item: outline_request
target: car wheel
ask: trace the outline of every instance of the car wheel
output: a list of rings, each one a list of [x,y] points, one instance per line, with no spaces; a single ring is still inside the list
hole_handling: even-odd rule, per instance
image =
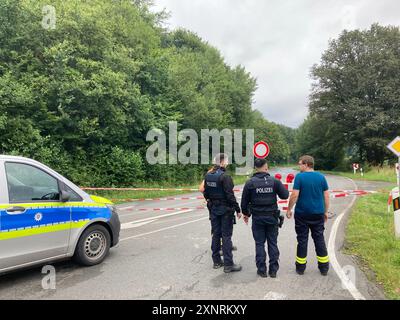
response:
[[[79,240],[77,246],[75,250],[74,260],[80,264],[87,266],[92,266],[100,263],[104,260],[108,253],[110,248],[111,243],[111,239],[109,231],[103,226],[99,225],[93,225],[84,231]]]

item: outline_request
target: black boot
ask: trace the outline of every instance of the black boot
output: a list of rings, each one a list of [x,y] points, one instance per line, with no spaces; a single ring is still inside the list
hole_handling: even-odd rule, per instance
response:
[[[224,268],[224,272],[227,273],[233,272],[237,272],[242,270],[242,267],[240,265],[234,264],[230,266],[225,266]]]
[[[263,271],[257,270],[257,275],[261,276],[259,277],[267,278],[268,277],[267,272]]]

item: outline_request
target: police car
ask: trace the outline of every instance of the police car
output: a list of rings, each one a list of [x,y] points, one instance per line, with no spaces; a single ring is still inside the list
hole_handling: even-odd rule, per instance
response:
[[[67,179],[43,164],[28,158],[0,155],[0,273],[51,261],[73,257],[80,264],[90,266],[101,263],[107,255],[110,248],[119,242],[120,224],[119,217],[111,201],[104,198],[89,195]]]

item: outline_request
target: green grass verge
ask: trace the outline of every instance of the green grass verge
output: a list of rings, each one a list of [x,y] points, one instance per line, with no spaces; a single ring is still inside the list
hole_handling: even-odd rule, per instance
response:
[[[124,203],[129,202],[129,199],[155,198],[158,198],[178,195],[182,194],[189,193],[188,191],[104,191],[98,190],[100,191],[88,191],[89,194],[103,197],[112,200],[116,204],[120,204]]]
[[[381,168],[379,167],[374,167],[369,170],[370,171],[365,172],[363,177],[361,177],[361,175],[359,171],[354,176],[353,172],[349,172],[327,171],[320,171],[323,173],[332,174],[346,177],[357,180],[378,181],[396,183],[397,180],[394,168],[386,167]]]
[[[116,204],[121,204],[127,202],[126,199],[158,198],[178,195],[190,193],[192,192],[188,191],[129,191],[113,191],[98,190],[94,191],[87,191],[89,194],[103,197],[112,200]],[[137,186],[139,188],[172,188],[197,189],[202,181],[199,181],[198,184],[193,185],[186,185],[178,184],[180,185],[165,184],[161,186],[154,184],[148,184]],[[238,185],[243,184],[248,180],[248,176],[232,176],[235,186]]]
[[[172,196],[190,193],[190,191],[125,191],[108,191],[97,190],[95,191],[88,191],[89,194],[103,197],[112,200],[116,204],[126,203],[126,199],[158,198]],[[168,188],[197,189],[201,181],[196,184],[176,184],[169,182],[162,182],[161,184],[151,183],[139,183],[135,185],[135,188]],[[235,186],[244,184],[251,176],[244,176],[234,175],[232,176]],[[295,164],[279,165],[274,166],[277,167],[293,167]]]
[[[387,298],[392,299],[400,300],[400,240],[397,240],[394,235],[394,223],[393,212],[387,213],[387,206],[388,192],[386,193],[374,194],[362,197],[358,200],[353,210],[348,223],[346,231],[346,247],[345,252],[358,257],[363,265],[375,273],[376,280],[383,288]]]
[[[190,191],[124,191],[107,191],[98,190],[94,191],[88,191],[89,194],[103,197],[108,199],[112,199],[115,204],[121,204],[126,202],[126,199],[158,198],[178,195],[190,193]],[[199,181],[198,184],[184,184],[162,183],[162,185],[153,183],[141,183],[134,186],[137,188],[170,188],[197,189],[202,181]],[[235,186],[244,184],[251,176],[242,176],[234,175],[232,176]],[[293,167],[293,164],[289,164],[287,165],[278,165],[275,167]]]
[[[279,167],[286,168],[295,168],[295,170],[298,170],[297,164],[295,163],[290,163],[288,164],[282,164],[270,165],[271,170],[273,168]]]

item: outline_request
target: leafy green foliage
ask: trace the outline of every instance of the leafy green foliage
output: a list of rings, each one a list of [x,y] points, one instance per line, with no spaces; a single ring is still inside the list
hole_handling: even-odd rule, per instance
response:
[[[344,149],[343,142],[335,126],[330,123],[330,122],[318,117],[309,116],[299,128],[296,137],[296,152],[298,156],[307,154],[312,155],[315,159],[315,169],[322,169],[331,170],[339,166],[343,160],[344,156]]]
[[[345,253],[356,256],[359,261],[373,272],[376,278],[375,280],[382,286],[388,299],[400,300],[400,242],[396,238],[394,232],[394,223],[393,214],[387,213],[387,199],[388,191],[380,193],[360,197],[357,202],[350,217],[346,232],[346,236]]]
[[[272,164],[279,163],[287,163],[290,159],[290,151],[288,142],[285,139],[285,137],[278,125],[263,118],[262,114],[258,111],[254,111],[252,115],[254,119],[253,118],[255,133],[255,140],[258,141],[264,140],[263,141],[267,142],[270,148],[270,155],[268,159]]]
[[[150,143],[145,141],[146,133],[153,128],[167,129],[169,121],[178,121],[179,129],[192,128],[198,131],[203,128],[253,128],[253,120],[251,104],[257,81],[240,66],[232,68],[226,64],[219,51],[205,42],[192,32],[185,30],[168,31],[161,26],[166,13],[151,13],[149,7],[150,1],[68,0],[5,0],[0,2],[0,153],[29,156],[47,164],[81,185],[96,186],[125,186],[152,181],[189,182],[199,179],[205,168],[201,166],[150,166],[145,163],[145,152]],[[277,126],[266,121],[260,115],[256,121],[259,138],[269,135],[276,150],[282,150],[274,154],[275,161],[287,160],[287,148]],[[48,30],[42,27],[42,7],[49,4],[56,8],[56,28]]]
[[[366,161],[374,165],[383,165],[385,159],[394,159],[385,146],[399,133],[400,121],[398,114],[400,107],[400,76],[400,32],[398,27],[385,27],[375,24],[368,30],[344,31],[338,39],[331,41],[328,49],[323,55],[320,64],[313,67],[312,74],[316,82],[311,96],[310,111],[313,117],[321,120],[321,126],[329,131],[333,130],[340,139],[336,139],[339,143],[338,150],[342,147],[343,143],[351,150],[350,154],[354,160],[362,162]],[[316,124],[315,131],[309,130],[315,141],[323,145],[325,141],[318,138],[326,138],[326,135],[319,135],[321,129]],[[338,164],[339,158],[327,159],[331,154],[328,148],[325,161],[331,166]]]

